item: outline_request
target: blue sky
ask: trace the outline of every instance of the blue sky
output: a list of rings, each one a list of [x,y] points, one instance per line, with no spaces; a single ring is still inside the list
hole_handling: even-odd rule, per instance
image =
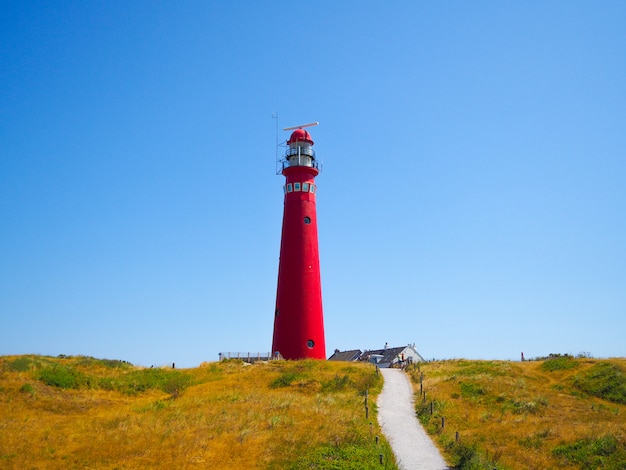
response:
[[[318,215],[327,351],[413,343],[426,358],[514,359],[560,353],[588,352],[597,357],[626,356],[626,3],[621,1],[333,2],[163,2],[159,1],[63,2],[6,1],[0,13],[0,354],[78,354],[125,360],[142,365],[174,363],[185,368],[216,359],[219,351],[269,351],[271,344],[282,213],[282,176],[275,176],[277,112],[279,128],[319,120],[311,132],[324,171],[318,178]]]

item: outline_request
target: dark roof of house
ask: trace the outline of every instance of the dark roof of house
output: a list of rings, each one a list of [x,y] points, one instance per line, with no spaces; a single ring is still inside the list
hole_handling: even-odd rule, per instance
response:
[[[400,347],[390,348],[375,350],[371,350],[364,352],[361,356],[361,360],[368,360],[370,355],[378,355],[383,356],[381,363],[391,363],[400,354],[405,350],[407,346]]]
[[[361,354],[361,350],[357,350],[341,351],[336,350],[334,354],[330,356],[328,360],[339,361],[344,361],[349,362],[358,360]]]

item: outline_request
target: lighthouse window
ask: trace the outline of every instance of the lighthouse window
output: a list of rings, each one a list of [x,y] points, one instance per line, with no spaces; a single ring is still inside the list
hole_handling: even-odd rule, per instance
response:
[[[284,187],[283,185],[284,193],[287,193],[287,189],[286,184]]]
[[[302,183],[302,191],[304,192],[308,192],[309,190],[309,183]]]
[[[307,343],[306,342],[308,348],[312,349],[314,346],[314,341],[312,340],[308,340]]]
[[[311,193],[315,193],[316,187],[314,184],[311,184],[310,187],[310,191]]]
[[[299,183],[294,183],[294,191],[296,191],[296,192],[301,190],[301,183],[297,182]]]
[[[304,223],[306,224],[310,224],[311,222],[311,221],[310,217],[306,216],[308,217],[304,217]]]
[[[285,186],[287,186],[287,192],[292,192],[293,190],[292,185],[293,184],[289,183]]]

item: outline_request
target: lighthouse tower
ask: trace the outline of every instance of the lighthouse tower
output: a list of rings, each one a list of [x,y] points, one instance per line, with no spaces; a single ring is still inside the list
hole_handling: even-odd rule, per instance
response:
[[[284,194],[284,208],[273,338],[272,353],[287,359],[301,359],[305,358],[326,359],[321,287],[316,208],[316,199],[317,187],[314,179],[319,173],[311,136],[304,128],[318,123],[296,127],[287,142],[288,146],[282,165],[282,173],[285,177]]]

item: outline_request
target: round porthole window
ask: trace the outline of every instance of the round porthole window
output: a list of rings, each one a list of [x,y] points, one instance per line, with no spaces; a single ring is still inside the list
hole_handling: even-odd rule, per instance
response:
[[[314,347],[314,341],[312,340],[308,340],[307,343],[307,347],[311,349]]]
[[[306,224],[310,224],[311,222],[311,221],[310,217],[306,216],[308,217],[304,217],[304,223]]]

